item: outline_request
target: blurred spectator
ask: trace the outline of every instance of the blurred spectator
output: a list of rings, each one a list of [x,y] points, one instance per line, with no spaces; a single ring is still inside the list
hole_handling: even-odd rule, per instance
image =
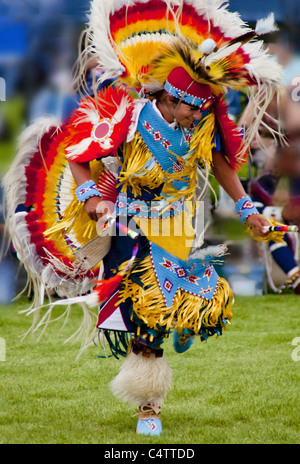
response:
[[[284,86],[292,85],[293,79],[300,76],[300,57],[294,44],[291,40],[284,35],[284,33],[280,33],[275,36],[275,40],[268,46],[270,52],[277,60],[283,67],[283,78],[282,82]]]
[[[38,117],[48,115],[56,116],[62,122],[66,121],[74,109],[77,107],[81,97],[93,94],[93,83],[98,80],[103,71],[96,67],[96,61],[91,60],[87,69],[86,75],[84,77],[84,82],[82,82],[82,76],[79,82],[74,81],[74,77],[71,66],[57,65],[57,67],[49,76],[45,83],[33,98],[29,106],[29,123],[33,123]],[[113,80],[107,80],[98,87],[99,90],[113,83]]]
[[[292,36],[283,28],[282,31],[273,35],[270,43],[267,44],[270,53],[283,67],[283,86],[278,96],[276,95],[265,113],[263,120],[269,127],[275,131],[282,131],[286,133],[293,134],[300,133],[300,56],[293,42]],[[259,173],[273,169],[274,158],[276,149],[276,143],[271,133],[261,126],[258,135],[260,142],[257,137],[253,142],[253,162]],[[250,105],[248,105],[242,115],[239,122],[242,126],[248,127],[254,113],[254,108]]]
[[[28,122],[31,124],[39,117],[49,115],[55,116],[62,121],[66,120],[69,115],[76,106],[79,99],[71,87],[72,78],[71,69],[63,69],[63,68],[51,73],[44,86],[35,94],[30,103],[29,108]]]
[[[275,217],[278,221],[288,224],[296,225],[300,226],[300,139],[292,140],[290,146],[278,146],[275,157],[274,171],[266,173],[258,177],[252,184],[251,193],[252,198],[257,204],[259,211],[269,218]],[[284,243],[279,243],[270,242],[268,246],[273,259],[290,280],[296,294],[300,294],[300,270],[298,261],[299,255],[298,237],[294,234],[286,234]]]
[[[280,95],[280,109],[281,126],[285,132],[295,135],[300,133],[300,66],[299,69],[299,82],[298,87],[299,91],[299,95],[296,99],[294,93],[298,88],[291,86],[283,88]]]
[[[229,109],[228,113],[231,119],[235,121],[239,118],[242,112],[241,93],[242,92],[230,89],[229,89],[226,95],[226,98]]]

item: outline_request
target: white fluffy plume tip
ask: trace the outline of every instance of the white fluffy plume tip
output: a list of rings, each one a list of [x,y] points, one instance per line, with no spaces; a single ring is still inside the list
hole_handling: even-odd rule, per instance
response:
[[[214,51],[217,45],[215,41],[213,39],[209,38],[205,40],[204,40],[199,47],[199,51],[205,55],[208,55]]]
[[[272,11],[267,18],[258,20],[256,25],[255,32],[259,35],[267,34],[273,32],[278,31],[279,29],[275,22],[275,17],[273,12]]]

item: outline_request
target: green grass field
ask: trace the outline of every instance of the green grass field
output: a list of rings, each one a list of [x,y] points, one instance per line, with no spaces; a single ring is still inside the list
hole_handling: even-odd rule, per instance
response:
[[[293,295],[275,296],[237,298],[232,324],[220,339],[212,338],[205,344],[197,340],[189,351],[180,355],[173,352],[171,338],[165,344],[166,355],[173,370],[173,387],[167,397],[163,410],[163,434],[158,438],[137,436],[135,432],[136,417],[134,408],[119,401],[110,393],[109,382],[116,374],[122,362],[112,358],[98,359],[99,349],[92,346],[76,361],[79,345],[63,344],[64,340],[76,329],[81,320],[79,311],[75,311],[62,333],[58,334],[61,324],[55,323],[50,326],[41,341],[37,345],[30,337],[20,341],[20,336],[30,327],[30,320],[18,312],[29,303],[24,299],[13,305],[0,307],[0,336],[6,342],[6,354],[5,361],[0,362],[0,443],[5,444],[155,444],[300,444],[299,390],[300,362],[292,358],[294,338],[300,337],[299,316],[299,298]]]
[[[25,122],[24,116],[26,104],[23,96],[15,96],[8,101],[0,103],[0,121],[2,117],[5,125],[5,135],[2,139],[0,136],[0,179],[8,170],[16,154],[17,146],[17,141]]]

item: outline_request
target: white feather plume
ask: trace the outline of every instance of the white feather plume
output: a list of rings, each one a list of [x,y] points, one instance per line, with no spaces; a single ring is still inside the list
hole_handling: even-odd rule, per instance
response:
[[[127,97],[123,97],[119,106],[118,107],[117,111],[115,113],[112,117],[112,120],[114,124],[116,124],[120,123],[125,116],[128,108],[128,105],[129,101]]]
[[[89,24],[88,33],[91,43],[91,49],[92,53],[96,54],[100,67],[104,68],[105,70],[100,79],[102,81],[120,76],[125,70],[118,57],[112,44],[110,28],[110,15],[116,10],[121,7],[123,2],[112,0],[94,0],[91,5],[91,8],[89,16]]]
[[[216,62],[226,57],[235,52],[239,49],[241,45],[240,42],[236,43],[228,46],[226,45],[220,48],[220,49],[215,52],[211,53],[205,60],[205,65],[209,67],[211,63]]]
[[[259,35],[267,34],[273,32],[278,31],[278,27],[275,23],[275,17],[273,12],[271,13],[270,13],[268,17],[263,19],[258,20],[256,24],[255,32]]]
[[[89,147],[93,141],[93,139],[91,138],[86,138],[77,144],[66,148],[66,155],[67,159],[72,161],[72,160],[86,151]]]
[[[80,111],[79,115],[76,119],[75,123],[75,127],[79,124],[86,123],[90,123],[94,125],[97,125],[99,121],[99,114],[95,107],[94,101],[89,104],[88,103],[84,106],[80,107]]]

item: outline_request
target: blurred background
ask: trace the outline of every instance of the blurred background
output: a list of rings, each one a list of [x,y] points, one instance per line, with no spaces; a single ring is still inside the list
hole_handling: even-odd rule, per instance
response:
[[[16,152],[16,142],[21,130],[41,115],[52,114],[64,119],[70,112],[76,103],[76,95],[66,91],[71,81],[72,68],[78,55],[78,44],[80,35],[85,26],[90,0],[0,0],[0,178],[6,173]],[[253,26],[257,19],[267,16],[270,12],[274,12],[276,21],[280,27],[280,32],[268,39],[271,53],[284,67],[284,84],[286,91],[286,115],[292,115],[282,122],[286,130],[300,131],[300,0],[230,0],[230,10],[239,12],[242,18]],[[232,256],[236,254],[240,261],[227,262],[222,271],[232,281],[235,291],[245,294],[260,294],[266,290],[266,257],[263,250],[247,241],[233,211],[233,206],[223,191],[218,191],[219,205],[210,204],[212,223],[208,238],[211,242],[229,240],[232,244]],[[16,286],[9,283],[18,270],[13,251],[11,256],[1,260],[0,267],[0,303],[8,302],[16,291]],[[247,189],[254,178],[273,168],[258,149],[254,161],[240,174]],[[228,101],[232,118],[238,121],[247,103],[246,94],[228,94]],[[3,219],[0,202],[0,230],[2,245],[4,241],[3,228]],[[249,286],[252,274],[253,286]],[[241,283],[237,284],[237,275]],[[246,278],[241,281],[241,275]]]

